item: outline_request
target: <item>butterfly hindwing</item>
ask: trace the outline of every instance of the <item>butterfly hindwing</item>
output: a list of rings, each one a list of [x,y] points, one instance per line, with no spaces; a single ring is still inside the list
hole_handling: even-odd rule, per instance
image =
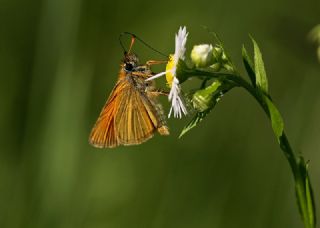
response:
[[[115,119],[115,123],[117,135],[119,140],[120,144],[127,145],[139,144],[143,142],[152,137],[155,131],[158,124],[157,117],[153,108],[150,102],[148,104],[148,99],[145,94],[139,89],[140,87],[133,84],[135,81],[128,80],[127,86],[124,90],[121,95],[119,106]]]

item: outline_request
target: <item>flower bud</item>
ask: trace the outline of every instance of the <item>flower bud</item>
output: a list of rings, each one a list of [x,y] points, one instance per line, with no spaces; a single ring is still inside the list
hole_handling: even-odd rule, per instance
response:
[[[219,72],[222,66],[219,62],[212,64],[210,67],[213,71],[218,72]]]
[[[217,101],[214,96],[218,91],[221,85],[221,82],[217,80],[216,80],[209,86],[201,90],[196,91],[193,95],[192,100],[193,106],[197,111],[202,112],[206,111],[210,109],[214,106]]]
[[[223,49],[219,46],[215,46],[213,49],[213,56],[216,62],[220,62],[223,54]]]
[[[195,45],[192,50],[191,55],[191,59],[193,63],[194,63],[196,67],[202,68],[210,66],[213,62],[213,49],[212,45],[206,44],[203,44],[199,45]]]

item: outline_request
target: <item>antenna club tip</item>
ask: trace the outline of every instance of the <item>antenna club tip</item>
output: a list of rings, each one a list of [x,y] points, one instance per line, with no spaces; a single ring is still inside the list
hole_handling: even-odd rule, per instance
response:
[[[126,50],[121,40],[121,37],[126,34],[129,35],[131,35],[131,43],[129,49],[126,54],[130,53],[132,47],[136,39],[140,41],[142,43],[147,47],[161,55],[164,56],[168,58],[168,55],[165,54],[159,51],[152,47],[148,44],[145,42],[140,38],[134,34],[130,32],[122,32],[119,37],[120,44],[125,52]]]

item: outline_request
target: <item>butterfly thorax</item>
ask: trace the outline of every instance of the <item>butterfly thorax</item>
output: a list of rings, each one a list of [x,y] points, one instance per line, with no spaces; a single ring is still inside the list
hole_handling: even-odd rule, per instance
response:
[[[131,81],[131,80],[135,81],[139,84],[144,84],[144,80],[152,74],[152,73],[149,66],[145,65],[140,65],[139,63],[139,59],[136,54],[132,53],[128,54],[125,53],[125,55],[121,65],[120,76],[119,74],[119,79],[123,79],[125,78]]]

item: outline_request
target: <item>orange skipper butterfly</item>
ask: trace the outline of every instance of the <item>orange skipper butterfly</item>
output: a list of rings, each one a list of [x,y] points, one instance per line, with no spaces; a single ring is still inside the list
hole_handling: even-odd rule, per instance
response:
[[[121,145],[135,145],[144,142],[153,136],[156,131],[163,135],[170,135],[161,106],[157,99],[158,95],[162,94],[167,95],[166,93],[155,89],[154,82],[144,81],[153,75],[149,65],[167,62],[165,61],[149,61],[144,65],[140,65],[138,57],[134,53],[130,53],[133,44],[136,36],[130,33],[132,36],[131,44],[128,52],[125,52],[123,61],[120,66],[120,71],[118,76],[118,80],[101,112],[99,117],[92,130],[89,139],[89,143],[95,147],[102,148],[112,148]]]

